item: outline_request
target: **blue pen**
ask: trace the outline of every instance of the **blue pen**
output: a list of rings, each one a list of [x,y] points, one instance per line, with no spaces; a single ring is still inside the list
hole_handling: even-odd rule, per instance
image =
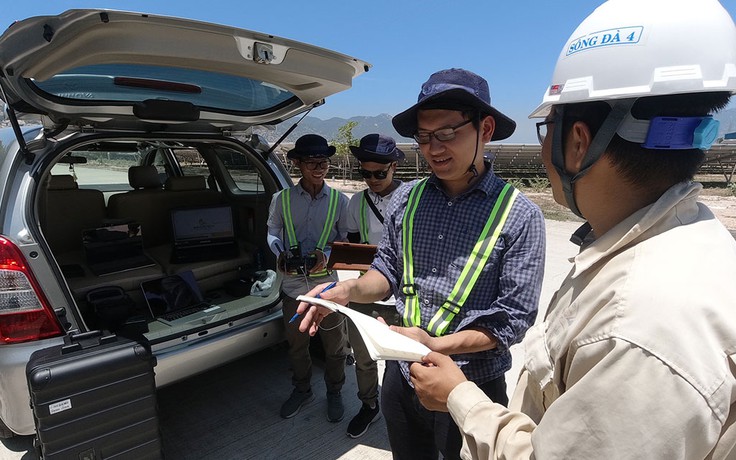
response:
[[[333,288],[336,284],[336,282],[332,282],[316,295],[316,298],[320,298],[320,294],[323,293],[328,290]],[[294,321],[296,320],[299,315],[297,311],[290,320],[289,323],[290,324]]]

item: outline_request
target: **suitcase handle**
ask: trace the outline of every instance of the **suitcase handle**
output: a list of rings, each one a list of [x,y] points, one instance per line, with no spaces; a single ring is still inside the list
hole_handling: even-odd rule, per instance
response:
[[[71,342],[76,342],[83,341],[102,336],[102,331],[98,330],[92,330],[92,331],[70,334],[69,338]]]
[[[116,341],[118,339],[114,334],[103,336],[101,330],[95,330],[86,332],[68,335],[67,343],[61,349],[62,354],[78,351],[83,349]]]

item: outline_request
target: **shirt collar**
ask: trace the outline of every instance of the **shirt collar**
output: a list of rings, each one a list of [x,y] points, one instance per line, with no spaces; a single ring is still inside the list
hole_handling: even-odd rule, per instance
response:
[[[331,189],[325,181],[321,190],[317,194],[315,198],[319,198],[323,196],[329,196]],[[301,181],[298,181],[295,187],[300,195],[303,194],[312,196],[302,187]]]
[[[654,203],[637,211],[604,234],[591,241],[590,234],[586,239],[581,251],[575,258],[575,270],[574,277],[585,271],[604,258],[624,248],[683,224],[687,224],[697,220],[701,211],[697,203],[697,199],[702,187],[699,183],[689,182],[682,182],[673,186],[668,190]]]
[[[484,161],[487,170],[482,175],[480,180],[476,182],[473,186],[461,194],[460,197],[479,191],[483,193],[487,196],[494,196],[494,191],[496,195],[503,186],[503,181],[495,175],[492,169],[492,163],[489,161]],[[445,193],[441,185],[440,179],[432,172],[427,182],[443,193]]]

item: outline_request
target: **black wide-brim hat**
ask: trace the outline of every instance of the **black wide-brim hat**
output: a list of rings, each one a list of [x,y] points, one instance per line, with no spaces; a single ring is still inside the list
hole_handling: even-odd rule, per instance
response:
[[[336,147],[328,145],[327,140],[321,136],[314,134],[307,134],[298,138],[293,149],[289,150],[287,153],[287,158],[292,159],[298,159],[314,157],[329,157],[335,154],[336,150]]]
[[[350,146],[351,153],[355,156],[358,161],[363,162],[373,162],[386,164],[405,159],[404,152],[397,148],[394,139],[389,136],[378,134],[370,134],[362,137],[358,146]]]
[[[491,105],[490,92],[487,81],[475,73],[462,69],[453,68],[439,71],[431,75],[423,85],[415,105],[393,117],[392,124],[398,133],[406,137],[412,137],[417,131],[417,112],[421,109],[472,110],[480,110],[481,114],[485,116],[490,115],[494,117],[496,125],[491,140],[501,140],[510,137],[515,131],[516,123]]]

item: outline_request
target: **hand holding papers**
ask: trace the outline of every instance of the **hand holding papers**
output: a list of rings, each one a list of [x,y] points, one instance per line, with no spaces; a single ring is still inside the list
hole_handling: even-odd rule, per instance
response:
[[[421,362],[423,357],[432,351],[423,344],[392,330],[386,325],[371,317],[329,300],[301,295],[297,297],[297,300],[324,307],[336,312],[342,313],[351,319],[360,333],[373,360],[397,360]]]
[[[336,285],[336,282],[332,282],[327,286],[318,294],[317,294],[315,298],[320,298],[320,295],[326,291],[332,288]],[[292,317],[289,322],[290,323],[294,322],[300,314],[297,311]]]

